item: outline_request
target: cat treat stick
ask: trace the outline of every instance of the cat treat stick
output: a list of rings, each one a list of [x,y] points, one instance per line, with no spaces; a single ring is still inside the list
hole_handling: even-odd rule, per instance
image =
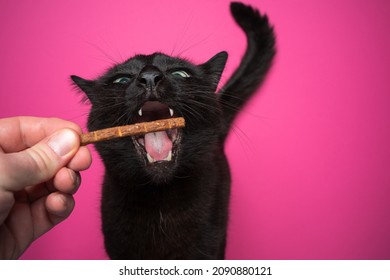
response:
[[[104,129],[81,134],[81,145],[83,146],[89,144],[108,140],[123,137],[129,136],[133,136],[145,134],[152,132],[162,131],[175,128],[181,128],[185,126],[185,120],[181,117],[173,118],[158,120],[155,121],[138,123],[130,125],[114,127]]]

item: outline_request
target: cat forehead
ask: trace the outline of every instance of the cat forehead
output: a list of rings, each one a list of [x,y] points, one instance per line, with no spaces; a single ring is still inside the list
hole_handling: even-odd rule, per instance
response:
[[[160,53],[155,53],[150,55],[137,55],[129,59],[121,65],[117,65],[119,69],[130,69],[134,71],[138,71],[142,70],[146,66],[155,66],[161,70],[165,70],[174,67],[181,67],[192,68],[196,66],[183,58],[173,57]]]

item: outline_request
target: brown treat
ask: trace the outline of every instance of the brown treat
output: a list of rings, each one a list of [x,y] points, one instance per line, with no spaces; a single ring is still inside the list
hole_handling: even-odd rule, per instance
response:
[[[81,134],[81,145],[83,146],[89,144],[127,136],[133,136],[146,134],[150,132],[154,132],[166,130],[176,128],[181,128],[185,126],[185,120],[181,117],[176,118],[172,118],[147,122],[138,123],[130,125],[114,127],[104,129]]]

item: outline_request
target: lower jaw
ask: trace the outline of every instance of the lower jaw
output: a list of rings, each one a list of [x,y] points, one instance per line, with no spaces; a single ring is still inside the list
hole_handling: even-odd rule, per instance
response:
[[[180,149],[181,143],[181,131],[179,131],[173,141],[173,145],[166,159],[162,160],[156,160],[151,157],[146,151],[144,144],[140,143],[139,139],[136,137],[132,137],[134,147],[138,154],[139,159],[141,163],[142,168],[144,171],[147,178],[145,180],[150,180],[155,183],[166,183],[171,180],[174,176],[177,165],[177,156]]]
[[[145,183],[151,182],[156,183],[166,183],[170,181],[174,176],[175,171],[177,163],[176,162],[176,155],[177,149],[174,148],[172,151],[172,156],[171,160],[164,160],[152,162],[148,159],[145,151],[139,149],[143,147],[136,147],[138,154],[139,160],[143,170],[144,170],[144,174],[148,178],[145,178]]]
[[[172,161],[166,162],[168,161],[156,161],[158,162],[151,163],[147,163],[144,167],[144,169],[146,173],[148,178],[150,178],[150,182],[157,184],[165,184],[167,183],[174,177],[175,169],[176,164]]]

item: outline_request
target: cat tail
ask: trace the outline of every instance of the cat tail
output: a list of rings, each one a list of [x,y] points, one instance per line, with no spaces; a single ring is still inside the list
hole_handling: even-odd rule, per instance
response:
[[[220,103],[222,107],[223,113],[224,128],[222,137],[225,139],[229,131],[231,125],[239,111],[259,87],[271,65],[274,56],[276,52],[275,47],[275,35],[273,30],[268,21],[268,16],[259,14],[259,11],[252,8],[241,3],[233,2],[230,7],[233,16],[238,25],[242,28],[246,35],[247,39],[247,48],[240,64],[226,84],[221,89],[218,93]]]

